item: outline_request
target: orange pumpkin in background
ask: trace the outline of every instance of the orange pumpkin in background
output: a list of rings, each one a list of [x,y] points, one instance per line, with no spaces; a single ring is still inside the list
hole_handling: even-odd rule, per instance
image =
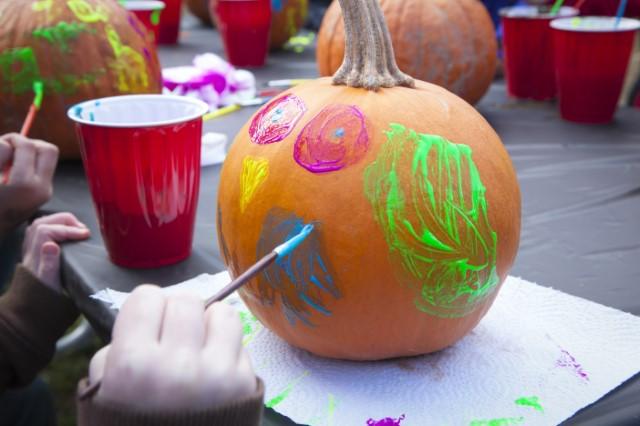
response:
[[[487,91],[495,75],[497,62],[497,45],[493,23],[484,5],[479,0],[380,0],[381,5],[395,48],[395,57],[400,69],[417,78],[446,88],[472,104],[476,104]],[[334,0],[326,12],[318,36],[316,55],[319,74],[323,76],[331,76],[338,68],[343,60],[345,39],[340,6],[338,2]]]
[[[209,0],[186,0],[185,2],[188,10],[202,22],[202,24],[209,26],[214,25],[209,12]]]
[[[296,35],[303,26],[306,20],[308,12],[308,0],[271,0],[272,8],[272,21],[270,37],[270,47],[273,49],[281,48],[290,38]]]
[[[70,106],[89,99],[130,93],[160,93],[162,87],[160,67],[153,39],[139,20],[113,0],[42,0],[27,2],[8,0],[0,0],[0,134],[18,131],[34,98],[32,89],[34,81],[42,81],[44,88],[44,100],[30,132],[31,137],[44,139],[58,145],[62,159],[75,159],[80,157],[73,124],[67,119],[66,112]]]
[[[234,278],[307,224],[314,224],[314,230],[300,246],[239,291],[250,310],[266,326],[292,345],[322,356],[355,360],[371,360],[422,354],[443,349],[463,337],[479,322],[491,305],[514,260],[519,242],[520,216],[520,194],[515,172],[499,137],[483,117],[465,101],[441,87],[413,79],[402,73],[394,62],[392,45],[377,0],[342,0],[347,31],[345,61],[333,78],[322,78],[292,88],[260,109],[237,135],[221,171],[217,221],[220,252]]]

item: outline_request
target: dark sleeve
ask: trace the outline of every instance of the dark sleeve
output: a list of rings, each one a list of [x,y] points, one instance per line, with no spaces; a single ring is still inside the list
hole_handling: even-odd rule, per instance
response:
[[[48,364],[54,355],[55,343],[74,322],[78,316],[78,312],[71,300],[44,285],[22,265],[18,265],[9,289],[0,299],[0,394],[8,387],[21,386],[30,383],[40,370]]]
[[[152,413],[140,411],[134,411],[124,406],[95,403],[92,397],[82,401],[77,400],[78,426],[145,426],[149,425],[160,426],[259,426],[263,409],[264,383],[259,378],[257,388],[253,395],[226,405],[201,411],[188,411],[173,413]],[[87,385],[86,379],[79,383],[78,392],[82,391]]]

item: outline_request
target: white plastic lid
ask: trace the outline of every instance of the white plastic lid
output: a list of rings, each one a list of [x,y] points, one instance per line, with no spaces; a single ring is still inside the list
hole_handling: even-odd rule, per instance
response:
[[[186,122],[202,116],[209,110],[209,105],[197,99],[171,95],[149,94],[147,95],[126,95],[103,98],[83,102],[69,108],[67,115],[72,121],[79,123],[107,127],[127,128],[138,127],[156,127],[176,124]]]
[[[586,32],[611,32],[634,31],[640,29],[640,20],[629,18],[622,18],[616,28],[616,17],[590,16],[584,17],[579,17],[556,19],[550,23],[551,27],[555,29],[567,31]]]

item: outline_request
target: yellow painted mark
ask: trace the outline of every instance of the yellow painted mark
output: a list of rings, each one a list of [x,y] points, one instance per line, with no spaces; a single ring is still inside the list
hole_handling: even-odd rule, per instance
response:
[[[240,185],[241,187],[240,209],[243,213],[247,206],[259,188],[264,182],[267,179],[269,171],[269,164],[267,160],[263,158],[249,157],[250,156],[244,158]]]
[[[149,84],[145,61],[142,55],[134,50],[130,47],[123,44],[116,30],[109,23],[105,27],[106,34],[115,56],[115,60],[110,64],[110,68],[114,71],[117,77],[117,89],[123,92],[138,92],[147,88]]]
[[[93,23],[101,21],[105,23],[109,21],[108,13],[102,5],[95,8],[84,0],[68,0],[67,4],[69,8],[80,21],[87,23]]]

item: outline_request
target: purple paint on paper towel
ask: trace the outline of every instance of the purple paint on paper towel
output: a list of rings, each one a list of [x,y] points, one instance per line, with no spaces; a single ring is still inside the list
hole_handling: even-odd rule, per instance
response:
[[[556,365],[560,367],[565,367],[573,369],[575,373],[588,382],[589,378],[587,374],[582,367],[576,360],[567,350],[561,349],[561,354],[558,360],[556,361]]]
[[[340,105],[330,105],[322,110],[306,125],[297,138],[294,149],[294,158],[296,162],[309,171],[316,173],[329,172],[339,170],[357,162],[366,154],[369,146],[369,139],[365,125],[365,118],[363,114],[356,106]]]
[[[367,426],[400,426],[402,421],[406,418],[404,414],[397,419],[392,418],[388,417],[377,421],[372,419],[367,420]]]
[[[253,143],[261,145],[274,143],[282,140],[288,136],[305,112],[306,108],[302,100],[296,96],[289,94],[272,101],[257,114],[252,121],[249,130],[250,139]]]

